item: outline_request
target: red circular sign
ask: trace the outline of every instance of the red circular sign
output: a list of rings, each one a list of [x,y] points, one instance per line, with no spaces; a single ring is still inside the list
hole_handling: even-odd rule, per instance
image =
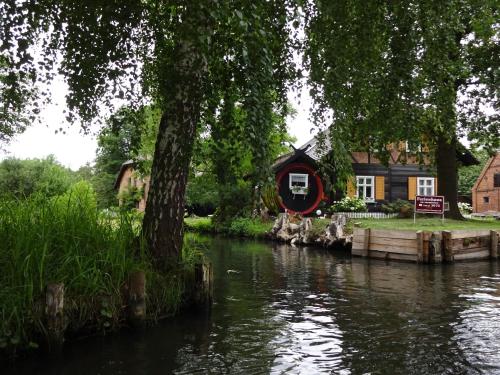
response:
[[[285,206],[282,199],[280,200],[280,204],[282,208],[286,210],[292,214],[297,213],[302,215],[306,215],[312,212],[316,208],[323,198],[324,192],[323,185],[320,178],[315,171],[310,165],[302,163],[293,163],[288,165],[282,170],[278,174],[276,178],[277,184],[279,188],[282,178],[288,173],[292,171],[300,171],[305,172],[311,175],[315,178],[318,188],[317,196],[312,206],[307,209],[303,211],[295,211]]]

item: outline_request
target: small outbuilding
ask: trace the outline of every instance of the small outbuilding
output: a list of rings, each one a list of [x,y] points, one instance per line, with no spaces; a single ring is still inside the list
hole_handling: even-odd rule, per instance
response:
[[[135,208],[143,213],[145,209],[149,188],[150,178],[149,176],[142,178],[138,176],[135,170],[135,162],[132,160],[128,160],[122,164],[114,185],[114,189],[118,191],[119,204],[122,205],[124,197],[127,193],[134,191],[141,191],[140,197],[135,202]]]
[[[491,157],[485,165],[482,171],[472,189],[473,212],[477,213],[492,212],[500,212],[500,151],[497,151],[495,155]]]

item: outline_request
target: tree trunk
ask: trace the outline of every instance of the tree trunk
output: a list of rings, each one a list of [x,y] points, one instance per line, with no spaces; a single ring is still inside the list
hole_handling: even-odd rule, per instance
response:
[[[160,267],[176,262],[180,256],[183,242],[183,224],[186,186],[197,125],[199,121],[203,96],[203,79],[207,73],[207,64],[201,48],[192,41],[202,30],[198,30],[185,30],[178,41],[172,59],[171,71],[165,74],[170,78],[163,82],[163,89],[168,91],[165,106],[161,120],[155,150],[151,174],[151,181],[143,224],[143,230],[149,249]]]
[[[458,180],[456,148],[457,140],[455,136],[449,141],[442,133],[437,136],[436,162],[438,179],[438,194],[445,196],[445,201],[449,202],[449,211],[445,212],[445,217],[460,220],[464,219],[458,207]]]

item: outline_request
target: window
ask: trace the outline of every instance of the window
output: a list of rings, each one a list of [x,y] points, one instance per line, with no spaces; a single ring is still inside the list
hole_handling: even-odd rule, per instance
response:
[[[497,188],[495,187],[500,187],[500,173],[495,173],[494,176],[494,187]]]
[[[484,196],[483,199],[483,203],[489,203],[489,197],[488,196]]]
[[[304,194],[304,195],[308,193],[308,174],[289,173],[289,187],[293,194]]]
[[[427,178],[419,177],[417,180],[417,185],[418,195],[425,196],[430,196],[434,195],[434,178]]]
[[[373,176],[356,176],[357,196],[358,198],[362,198],[366,200],[367,201],[373,201],[374,199],[374,180],[375,180]]]

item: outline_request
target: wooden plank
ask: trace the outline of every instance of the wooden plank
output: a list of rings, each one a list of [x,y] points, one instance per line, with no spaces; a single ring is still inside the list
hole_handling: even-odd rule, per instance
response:
[[[353,241],[352,246],[353,251],[354,249],[359,250],[363,250],[364,248],[364,243],[362,242],[354,242]]]
[[[490,230],[453,230],[455,231],[451,231],[451,235],[450,239],[457,239],[471,237],[476,237],[489,236],[490,234]]]
[[[484,259],[488,259],[490,256],[490,251],[491,250],[487,249],[482,251],[464,254],[458,254],[454,256],[455,261],[456,260],[469,260]]]
[[[365,228],[355,231],[353,238],[353,243],[352,248],[356,250],[361,250],[363,256],[367,256],[368,254],[369,245],[370,233],[370,229],[368,228]]]
[[[370,243],[371,229],[365,229],[364,237],[363,240],[364,240],[363,245],[363,256],[367,257],[368,255]]]
[[[482,252],[490,249],[489,246],[481,246],[483,247],[478,246],[478,247],[464,249],[454,250],[453,253],[454,257],[458,254],[469,254],[478,252]]]
[[[363,230],[365,228],[354,228],[352,232],[352,233],[355,237],[356,235],[358,236],[362,235],[361,236],[365,233]]]
[[[363,254],[363,250],[361,249],[354,249],[354,247],[351,251],[351,255],[358,256],[362,256]]]
[[[443,244],[443,236],[441,231],[435,231],[430,234],[428,245],[428,251],[429,263],[440,263],[442,262]]]
[[[422,253],[423,263],[430,263],[431,261],[430,247],[430,243],[432,232],[426,231],[422,231]]]
[[[442,234],[443,241],[442,243],[444,248],[443,249],[444,261],[447,262],[453,262],[453,250],[451,244],[451,239],[452,233],[449,231],[443,231]]]
[[[406,247],[408,248],[417,249],[417,239],[406,239],[392,238],[382,237],[370,236],[370,244],[387,245]]]
[[[416,255],[401,254],[395,253],[389,253],[387,252],[370,250],[369,253],[369,257],[372,258],[388,260],[393,260],[411,262],[416,262],[417,259]]]
[[[490,247],[491,238],[488,233],[488,236],[476,237],[470,237],[455,239],[450,240],[450,245],[453,251],[470,248],[483,247]]]
[[[416,239],[416,231],[393,230],[392,230],[372,229],[370,233],[371,236],[378,237],[394,238],[403,239]]]
[[[353,233],[354,238],[356,238],[358,236],[364,236],[364,229],[366,228],[354,228]]]
[[[416,248],[412,248],[402,247],[397,245],[393,246],[389,245],[383,245],[370,243],[370,248],[369,246],[370,251],[373,250],[381,251],[382,252],[395,253],[416,255],[417,254],[417,250]]]
[[[424,234],[422,231],[418,231],[417,234],[417,262],[420,263],[424,263]]]

